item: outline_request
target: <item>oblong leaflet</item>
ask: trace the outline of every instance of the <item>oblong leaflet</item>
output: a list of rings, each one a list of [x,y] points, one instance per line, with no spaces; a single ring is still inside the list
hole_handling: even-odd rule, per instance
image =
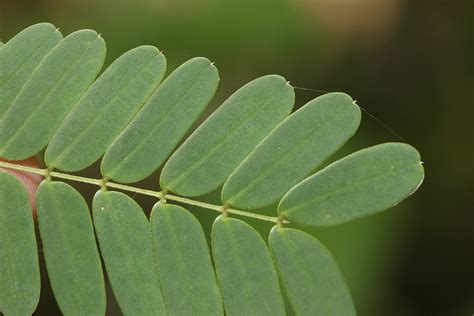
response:
[[[62,34],[51,23],[38,23],[23,30],[17,34],[4,45],[0,44],[1,49],[0,52],[0,119],[10,106],[18,94],[21,89],[30,77],[35,69],[43,59],[62,39]]]
[[[422,182],[424,175],[419,153],[411,145],[400,143],[385,143],[358,151],[332,164],[303,181],[291,189],[281,200],[278,207],[279,214],[296,223],[303,225],[323,226],[334,225],[379,212],[396,205],[414,192]]]
[[[171,157],[163,168],[160,179],[160,188],[186,196],[198,196],[209,192],[220,186],[232,171],[269,132],[290,113],[294,103],[294,91],[284,78],[276,75],[269,75],[254,80],[241,88],[228,98],[184,143]]]
[[[127,127],[112,144],[104,155],[101,166],[102,174],[106,177],[122,183],[137,182],[151,175],[164,161],[174,149],[185,134],[207,105],[216,91],[219,79],[217,68],[208,59],[198,57],[187,61],[170,74],[158,88],[151,98]]]
[[[1,269],[0,276],[0,312],[6,315],[31,315],[35,310],[39,300],[40,292],[40,276],[38,254],[32,212],[28,195],[24,187],[16,177],[10,174],[0,171],[0,265]]]
[[[306,233],[293,229],[274,227],[270,233],[269,240],[270,246],[281,281],[296,315],[315,315],[334,316],[357,315],[349,291],[341,274],[331,254],[317,239]]]
[[[213,256],[216,268],[217,277],[222,293],[226,315],[285,315],[285,309],[275,268],[268,248],[258,232],[246,223],[240,220],[219,216],[213,224],[211,236]]]
[[[45,153],[45,162],[51,168],[72,172],[84,169],[99,159],[113,141],[123,130],[148,99],[158,86],[164,74],[166,67],[166,59],[154,46],[140,46],[125,53],[113,62],[88,90],[54,135]]]
[[[163,296],[170,315],[224,315],[222,301],[204,232],[198,220],[188,211],[182,207],[175,205],[160,203],[153,208],[150,219]]]
[[[64,38],[42,61],[38,66],[0,122],[0,157],[12,160],[19,160],[28,158],[40,152],[46,145],[66,116],[93,81],[103,64],[105,57],[105,42],[97,33],[91,30],[81,30],[73,33]]]
[[[328,93],[313,100],[291,115],[275,128],[235,170],[226,181],[222,190],[222,202],[230,206],[246,209],[255,209],[264,207],[276,202],[292,187],[314,171],[321,164],[339,149],[356,131],[360,123],[361,116],[359,107],[354,103],[351,97],[343,93]]]
[[[165,315],[166,311],[161,292],[157,269],[155,261],[149,222],[140,206],[132,199],[123,193],[98,191],[94,197],[93,202],[93,218],[102,256],[113,291],[119,305],[124,315]]]
[[[87,315],[104,315],[106,308],[106,294],[101,262],[95,238],[92,221],[87,204],[81,194],[68,184],[57,181],[43,181],[40,185],[37,192],[37,203],[38,219],[48,277],[57,303],[63,314],[68,315],[76,314]]]

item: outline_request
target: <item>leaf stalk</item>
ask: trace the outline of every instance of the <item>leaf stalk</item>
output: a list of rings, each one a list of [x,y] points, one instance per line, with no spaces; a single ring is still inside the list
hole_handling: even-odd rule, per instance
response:
[[[150,190],[104,180],[91,178],[75,175],[68,174],[60,172],[20,165],[8,162],[0,161],[0,168],[4,168],[38,174],[46,178],[56,178],[94,185],[101,187],[106,187],[135,193],[155,197],[161,200],[169,200],[206,209],[213,210],[222,214],[222,205],[218,205],[200,201],[167,193],[163,194],[162,192]],[[286,220],[275,217],[253,213],[237,209],[229,208],[225,207],[227,213],[274,223],[279,225],[284,224],[290,223]]]

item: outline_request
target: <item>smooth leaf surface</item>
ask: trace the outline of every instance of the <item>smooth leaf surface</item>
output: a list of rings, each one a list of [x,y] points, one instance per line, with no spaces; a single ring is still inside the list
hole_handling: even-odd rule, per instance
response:
[[[37,192],[37,203],[38,219],[48,276],[57,303],[63,314],[68,315],[104,315],[106,308],[106,294],[101,262],[96,243],[92,221],[87,204],[81,194],[68,184],[57,181],[43,181],[40,185]]]
[[[309,234],[294,229],[280,228],[274,227],[270,233],[269,241],[271,249],[281,281],[294,310],[296,315],[327,316],[335,316],[356,315],[349,291],[341,274],[331,254],[321,243]]]
[[[0,156],[10,160],[19,160],[28,158],[40,152],[47,144],[55,131],[63,121],[65,117],[92,82],[101,68],[105,57],[105,42],[97,33],[91,30],[83,30],[72,33],[62,40],[43,60],[36,69],[0,122]]]
[[[266,244],[256,230],[244,222],[236,219],[219,216],[214,222],[211,235],[213,255],[219,284],[223,296],[226,315],[285,315],[285,310],[279,286],[279,282],[271,256]]]
[[[40,293],[40,277],[38,255],[32,212],[28,195],[24,187],[15,176],[0,171],[0,270],[0,312],[6,315],[31,315],[38,304]]]
[[[109,279],[115,296],[122,311],[126,315],[165,315],[166,311],[161,292],[150,230],[150,225],[143,211],[135,201],[123,193],[98,191],[94,197],[93,202],[93,218],[101,252]]]
[[[275,203],[292,187],[314,171],[322,163],[340,148],[356,131],[360,123],[361,116],[359,107],[354,103],[351,97],[343,93],[328,93],[313,100],[291,115],[273,130],[238,167],[225,182],[222,192],[222,202],[231,206],[246,209],[256,209]]]
[[[245,85],[226,100],[186,141],[171,157],[163,168],[160,180],[161,188],[186,196],[197,196],[210,192],[220,186],[232,171],[269,132],[290,113],[294,103],[294,91],[284,78],[276,75],[269,75],[257,79]]]
[[[168,157],[191,126],[208,104],[217,89],[219,78],[217,69],[207,58],[193,58],[176,69],[161,85],[143,108],[107,151],[102,161],[101,169],[103,175],[116,181],[126,183],[139,181],[151,175],[164,161]]]
[[[8,41],[0,51],[0,118],[2,117],[26,82],[31,76],[34,70],[47,54],[61,41],[62,37],[61,33],[51,24],[47,23],[40,23],[31,26],[23,30]]]
[[[163,296],[170,315],[224,315],[222,302],[206,239],[200,223],[191,213],[181,206],[159,203],[153,209],[151,216],[152,235],[155,248]]]
[[[332,164],[308,178],[290,190],[281,200],[278,209],[279,213],[293,222],[303,225],[325,226],[338,224],[381,211],[394,206],[414,192],[422,182],[424,175],[419,153],[409,145],[401,143],[386,143],[358,151]]]
[[[94,225],[111,287],[124,315],[284,315],[286,311],[280,286],[284,287],[296,315],[354,315],[355,311],[348,289],[330,253],[317,239],[298,230],[282,228],[287,219],[295,225],[330,226],[371,214],[393,206],[415,191],[424,177],[418,152],[407,144],[383,144],[354,153],[311,175],[355,133],[360,121],[359,107],[344,93],[331,93],[315,99],[289,117],[294,103],[294,90],[283,77],[271,75],[258,78],[236,91],[173,153],[212,98],[219,81],[218,70],[205,58],[193,58],[179,67],[161,84],[166,66],[166,58],[153,46],[141,46],[122,55],[93,83],[105,60],[105,42],[93,30],[81,30],[64,38],[51,24],[41,23],[26,29],[5,44],[0,43],[0,159],[19,160],[33,156],[46,148],[46,169],[0,162],[6,168],[44,175],[55,168],[66,172],[51,172],[37,191],[38,221],[49,280],[61,311],[66,315],[104,315],[106,307],[103,273],[94,233]],[[0,172],[0,315],[31,315],[39,302],[40,276],[34,226],[28,193],[15,177]],[[211,234],[212,260],[203,229],[195,217],[181,206],[167,204],[166,200],[223,212],[214,222]],[[50,177],[102,186],[93,201],[93,224],[85,201],[75,189],[62,182],[51,182]],[[253,221],[278,221],[269,236],[271,252],[257,231],[243,221],[227,218],[229,214],[249,217]],[[140,206],[128,194],[106,191],[111,188],[162,199],[152,210],[150,223]],[[164,165],[160,178],[161,192],[120,184],[140,181]],[[67,173],[82,170],[102,157],[102,180]],[[273,205],[279,201],[278,218],[244,212]],[[222,205],[218,200],[220,186]],[[202,198],[187,198],[205,194]]]
[[[140,46],[127,52],[114,61],[89,89],[55,134],[47,148],[45,155],[45,161],[49,167],[71,172],[84,169],[99,159],[113,141],[121,132],[148,99],[158,86],[164,74],[166,67],[165,57],[154,46]]]

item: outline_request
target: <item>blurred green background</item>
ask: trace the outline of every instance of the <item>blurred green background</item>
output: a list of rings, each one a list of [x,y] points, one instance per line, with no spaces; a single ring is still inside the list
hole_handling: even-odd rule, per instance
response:
[[[474,2],[470,0],[446,1],[416,0],[164,0],[0,0],[0,38],[5,41],[25,27],[40,21],[48,21],[58,26],[65,35],[80,28],[91,28],[101,33],[108,46],[107,64],[127,50],[142,44],[152,44],[164,51],[169,63],[169,72],[182,62],[194,56],[206,56],[217,64],[221,77],[220,88],[211,105],[211,109],[217,106],[238,87],[262,74],[275,73],[285,76],[294,86],[327,91],[343,91],[349,93],[361,106],[395,130],[421,151],[426,172],[425,182],[416,194],[395,208],[381,214],[333,228],[309,230],[312,234],[323,241],[334,254],[349,285],[360,315],[472,315],[474,311],[474,88]],[[365,113],[360,131],[335,158],[363,147],[385,141],[400,141],[397,137]],[[43,277],[43,290],[37,315],[59,315],[47,279]],[[208,231],[215,214],[205,210],[193,210]],[[297,107],[321,93],[297,90]],[[107,314],[115,315],[119,313],[109,288],[110,303]],[[149,188],[157,188],[157,175],[139,184]],[[155,200],[135,196],[149,212]],[[271,226],[252,222],[265,237]],[[89,200],[95,189],[89,186],[79,186]],[[94,165],[85,172],[92,176],[98,176],[98,167]],[[213,193],[203,199],[216,200],[217,193]]]

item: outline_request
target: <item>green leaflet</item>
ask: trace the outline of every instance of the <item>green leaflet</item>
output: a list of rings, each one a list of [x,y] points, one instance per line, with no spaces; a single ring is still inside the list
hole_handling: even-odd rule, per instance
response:
[[[101,252],[112,288],[115,296],[124,315],[165,315],[166,311],[161,292],[150,230],[150,225],[143,211],[135,201],[123,193],[98,191],[94,197],[93,202],[93,217]]]
[[[209,192],[220,186],[232,171],[271,130],[290,113],[294,102],[294,90],[282,77],[275,75],[269,75],[257,79],[245,85],[226,100],[219,109],[208,118],[186,141],[171,157],[163,168],[160,180],[161,188],[186,196],[198,196]]]
[[[285,315],[285,309],[280,290],[278,279],[269,250],[258,232],[246,223],[236,219],[219,216],[214,222],[211,235],[213,256],[215,262],[218,281],[222,292],[226,315]]]
[[[105,42],[92,30],[81,30],[64,38],[51,24],[41,23],[24,30],[4,45],[0,42],[0,157],[18,160],[34,155],[47,146],[45,160],[48,168],[73,172],[86,168],[104,155],[101,168],[105,181],[93,201],[94,222],[103,258],[115,296],[125,315],[285,315],[285,310],[277,272],[297,315],[355,315],[355,310],[348,289],[329,252],[313,237],[297,230],[282,228],[279,221],[286,218],[294,224],[320,226],[338,224],[388,208],[411,194],[424,179],[419,154],[407,144],[385,144],[362,150],[336,162],[303,181],[354,134],[360,122],[360,110],[350,97],[342,93],[331,93],[315,99],[289,117],[294,101],[294,90],[283,78],[274,74],[258,78],[238,90],[185,141],[164,166],[160,179],[162,193],[106,181],[128,183],[143,180],[162,165],[210,101],[218,85],[218,70],[206,58],[194,58],[183,64],[160,85],[167,62],[155,47],[141,46],[122,55],[93,83],[104,62]],[[59,305],[64,314],[104,315],[105,311],[104,279],[87,204],[76,190],[65,183],[46,181],[40,185],[37,197],[39,223],[50,282]],[[15,177],[0,172],[0,315],[30,315],[38,304],[40,281],[34,226],[27,194]],[[215,220],[211,234],[215,273],[203,230],[196,218],[184,208],[166,203],[165,199],[198,207],[235,214],[278,223],[269,235],[271,253],[256,230],[239,220],[220,216]],[[126,194],[106,191],[107,187],[158,197],[163,200],[153,208],[150,224],[141,208]],[[208,193],[223,185],[221,197],[223,206],[185,198]],[[101,186],[100,180],[55,171],[49,176]],[[274,204],[280,199],[278,218],[242,211]],[[0,166],[45,175],[48,171],[33,167],[21,167],[0,161]],[[202,198],[209,202],[215,198],[213,194]]]
[[[7,315],[31,315],[35,310],[39,300],[40,292],[40,277],[38,256],[32,212],[27,192],[21,183],[12,175],[0,171],[0,270],[0,313]]]
[[[10,40],[0,51],[0,118],[2,117],[26,82],[31,76],[34,70],[47,54],[61,41],[62,37],[61,33],[51,24],[47,23],[40,23],[31,26],[23,30]]]
[[[221,298],[204,233],[199,221],[188,211],[180,206],[158,203],[153,209],[151,217],[152,232],[163,295],[169,315],[224,315]]]
[[[217,89],[219,78],[217,69],[205,58],[193,58],[179,67],[165,80],[143,108],[107,151],[102,161],[102,175],[122,183],[136,182],[146,178],[158,168],[174,149],[178,143],[207,105]]]
[[[47,148],[45,155],[45,161],[49,167],[66,171],[78,171],[87,167],[96,161],[105,152],[107,148],[122,131],[147,100],[160,83],[166,68],[166,59],[154,46],[141,46],[127,52],[118,58],[97,80],[88,90],[55,134]]]
[[[343,93],[329,93],[313,100],[287,118],[265,138],[247,158],[235,169],[224,185],[222,191],[222,202],[231,206],[246,209],[255,209],[267,206],[278,201],[288,190],[315,170],[324,161],[341,147],[356,131],[360,123],[360,109],[349,96]]]
[[[68,315],[104,315],[106,308],[106,297],[103,273],[99,254],[96,243],[92,222],[87,204],[82,195],[69,185],[62,182],[53,182],[43,181],[38,188],[37,197],[38,220],[43,246],[43,250],[49,279],[57,302],[63,314]]]
[[[40,152],[46,145],[55,131],[62,122],[70,110],[92,82],[101,68],[105,57],[105,42],[93,30],[82,30],[70,34],[57,45],[38,66],[0,122],[0,156],[10,160],[19,160],[28,158]]]
[[[274,227],[270,233],[269,240],[271,250],[283,285],[296,315],[327,316],[334,316],[357,315],[348,289],[343,278],[338,269],[330,252],[317,240],[309,234],[294,229],[280,228]]]
[[[395,205],[413,193],[423,181],[424,173],[419,154],[414,148],[409,145],[400,143],[387,143],[360,150],[330,165],[292,188],[281,200],[278,209],[279,214],[284,216],[292,222],[303,225],[326,226],[342,223],[387,209]]]

